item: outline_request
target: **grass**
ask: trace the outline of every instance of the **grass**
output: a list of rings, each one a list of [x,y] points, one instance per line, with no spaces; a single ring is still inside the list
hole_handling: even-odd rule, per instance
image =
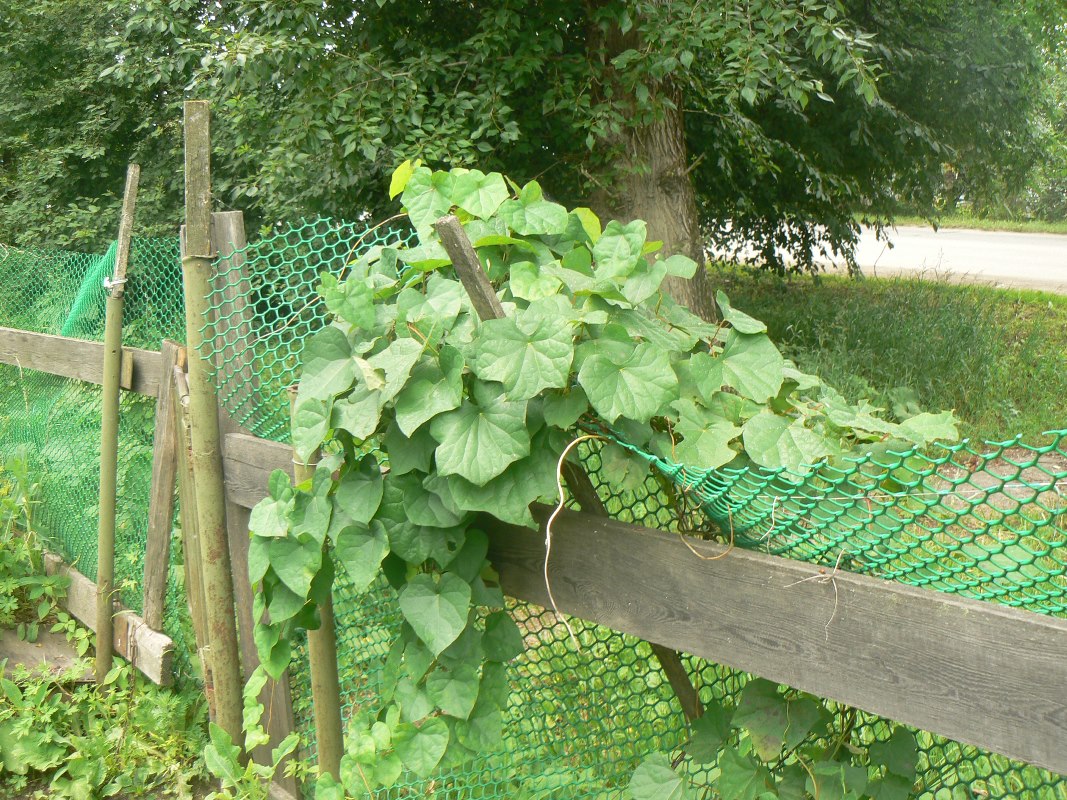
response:
[[[1034,233],[1067,234],[1067,221],[1053,222],[1038,220],[1019,220],[982,218],[957,213],[942,216],[936,220],[938,228]],[[897,217],[893,223],[897,226],[911,226],[930,227],[930,221],[920,216],[903,215]]]
[[[1020,433],[1028,442],[1038,442],[1042,432],[1067,426],[1067,297],[1032,291],[996,289],[979,285],[956,286],[913,278],[852,280],[841,277],[797,277],[784,279],[734,268],[716,268],[711,281],[729,295],[733,304],[767,323],[771,337],[803,369],[817,374],[852,400],[866,397],[889,410],[911,390],[925,410],[954,409],[962,422],[963,434],[972,438],[1003,441]]]

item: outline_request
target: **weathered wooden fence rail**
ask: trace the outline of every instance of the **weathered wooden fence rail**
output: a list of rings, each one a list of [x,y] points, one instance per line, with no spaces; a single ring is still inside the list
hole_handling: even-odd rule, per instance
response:
[[[0,327],[0,363],[82,381],[97,385],[103,385],[104,343]],[[160,382],[160,352],[124,346],[120,376],[120,386],[124,389],[143,395],[154,397],[158,394]]]
[[[716,561],[698,559],[676,535],[576,512],[565,512],[554,521],[550,576],[559,610],[637,637],[839,701],[885,717],[1067,774],[1067,621],[851,573],[822,574],[812,565],[739,549]],[[544,606],[549,605],[543,574],[545,535],[539,531],[492,523],[490,555],[507,595]],[[234,433],[223,440],[227,499],[248,508],[262,498],[272,469],[292,470],[292,450],[288,446]],[[723,545],[689,541],[708,557],[722,554]]]

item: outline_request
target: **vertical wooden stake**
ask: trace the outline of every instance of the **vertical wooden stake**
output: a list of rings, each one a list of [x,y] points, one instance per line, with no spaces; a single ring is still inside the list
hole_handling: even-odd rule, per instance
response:
[[[186,596],[193,627],[197,658],[201,667],[211,720],[215,719],[214,691],[207,656],[209,641],[201,568],[202,558],[198,534],[192,463],[191,427],[188,416],[189,392],[185,368],[174,366],[172,377],[174,397],[173,409],[179,442],[178,474],[179,516],[181,530]]]
[[[450,215],[437,220],[435,228],[480,319],[496,319],[504,316],[504,310],[483,269],[476,253],[459,221],[455,216]],[[654,643],[650,644],[680,702],[685,718],[690,722],[704,714],[698,692],[692,683],[679,654],[675,651]],[[605,517],[609,516],[582,465],[568,461],[563,464],[563,472],[568,488],[585,512]]]
[[[227,398],[226,405],[239,410],[242,419],[254,420],[250,413],[258,410],[255,403],[258,380],[254,367],[254,354],[251,345],[254,311],[245,294],[252,284],[245,268],[243,248],[247,245],[242,211],[212,213],[211,243],[219,263],[228,265],[227,274],[211,276],[214,295],[218,299],[211,310],[216,331],[222,332],[223,347],[215,348],[217,385],[221,394]],[[233,502],[227,496],[226,517],[238,623],[239,644],[244,675],[249,675],[260,662],[253,634],[255,623],[252,613],[254,598],[248,567],[250,509]],[[269,679],[261,692],[259,700],[267,711],[266,728],[271,741],[252,751],[252,759],[267,766],[273,763],[272,750],[296,730],[288,669],[277,680]],[[300,787],[295,777],[284,775],[285,759],[275,775],[271,791],[279,795],[301,796]],[[220,402],[218,417],[223,443],[229,433],[250,434]]]
[[[321,623],[319,630],[308,630],[308,651],[316,732],[316,748],[319,774],[329,773],[335,780],[340,780],[340,763],[343,752],[343,737],[335,626],[331,591],[318,606]],[[312,479],[318,458],[317,453],[308,464],[301,463],[294,453],[294,477],[297,484]],[[291,409],[295,409],[297,387],[289,387]],[[324,549],[328,547],[328,542],[323,542]],[[324,558],[330,558],[329,554],[324,553]]]
[[[112,666],[114,631],[112,595],[114,590],[114,563],[117,486],[118,428],[122,359],[122,332],[125,285],[139,178],[139,165],[130,164],[128,169],[119,229],[114,273],[105,285],[108,291],[106,306],[102,402],[99,513],[97,553],[97,577],[96,620],[97,647],[95,669],[97,683],[102,684]]]
[[[178,417],[174,408],[175,403],[173,373],[175,366],[185,369],[185,351],[178,343],[164,340],[161,344],[161,369],[156,409],[147,535],[144,569],[142,615],[147,625],[154,630],[161,631],[164,613],[164,603],[169,566],[179,448]]]
[[[210,366],[200,354],[203,329],[208,320],[207,300],[211,287],[210,218],[211,214],[209,104],[204,101],[187,101],[185,105],[185,134],[186,250],[182,260],[186,307],[186,339],[189,355],[190,416],[193,452],[194,480],[207,617],[210,641],[208,659],[214,684],[217,723],[236,742],[241,741],[242,719],[242,683],[238,649],[233,587],[228,546],[217,403]]]

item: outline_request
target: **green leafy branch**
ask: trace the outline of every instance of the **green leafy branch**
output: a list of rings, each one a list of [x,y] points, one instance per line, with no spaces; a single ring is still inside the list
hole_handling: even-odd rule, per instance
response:
[[[252,511],[249,567],[256,594],[254,636],[265,674],[277,680],[290,662],[296,631],[320,626],[318,610],[341,570],[356,593],[374,590],[385,580],[396,590],[404,624],[386,659],[379,712],[360,711],[350,720],[339,783],[324,775],[318,785],[322,797],[367,796],[396,782],[404,769],[420,778],[500,747],[509,690],[503,665],[523,651],[522,634],[504,609],[504,597],[487,558],[488,538],[478,526],[478,514],[532,527],[530,503],[555,500],[556,461],[577,430],[605,432],[635,447],[709,468],[755,464],[803,475],[819,462],[877,442],[921,444],[956,433],[951,414],[921,415],[900,426],[882,419],[868,405],[854,406],[783,358],[759,322],[733,307],[720,292],[721,323],[704,322],[659,290],[666,276],[690,278],[698,267],[684,256],[663,257],[641,221],[602,223],[588,208],[568,209],[546,199],[536,182],[518,188],[498,174],[459,169],[442,173],[408,162],[396,170],[391,187],[420,237],[414,248],[372,247],[347,267],[343,280],[325,274],[319,290],[333,320],[307,341],[292,421],[294,452],[305,463],[323,453],[310,479],[294,487],[283,471],[271,476],[269,496]],[[436,219],[456,213],[496,291],[504,317],[480,320],[433,227]],[[256,777],[236,760],[239,751],[216,730],[213,761],[234,785]],[[261,744],[264,737],[252,712],[245,746]],[[612,461],[636,469],[626,451]],[[726,761],[747,757],[728,748]]]
[[[782,693],[772,682],[757,678],[745,685],[734,710],[713,702],[708,704],[703,715],[691,724],[691,738],[672,762],[664,753],[653,754],[637,768],[628,786],[634,800],[690,800],[717,796],[734,800],[861,800],[908,800],[916,777],[917,750],[914,736],[902,728],[894,729],[887,738],[859,748],[850,741],[856,710],[843,706],[840,720],[831,711],[828,702],[801,692]]]

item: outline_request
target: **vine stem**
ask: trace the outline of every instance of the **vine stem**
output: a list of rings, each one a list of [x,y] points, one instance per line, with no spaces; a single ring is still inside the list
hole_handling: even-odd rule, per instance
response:
[[[595,439],[603,440],[605,437],[595,434],[583,434],[570,442],[561,454],[557,463],[556,474],[556,482],[559,501],[546,522],[545,531],[545,540],[544,581],[553,613],[562,620],[577,650],[581,652],[581,645],[572,627],[566,617],[561,615],[552,591],[549,575],[549,562],[552,544],[552,525],[565,506],[565,497],[562,482],[562,473],[564,461],[571,451],[579,444],[584,441]]]

